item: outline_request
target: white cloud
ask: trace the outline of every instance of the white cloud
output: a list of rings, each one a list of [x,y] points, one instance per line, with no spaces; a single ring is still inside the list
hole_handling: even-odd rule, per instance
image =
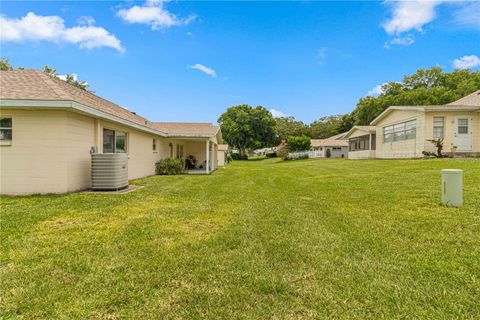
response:
[[[474,68],[480,66],[480,59],[478,56],[474,55],[470,55],[468,56],[464,56],[453,61],[454,68],[459,69],[469,69]]]
[[[108,47],[113,48],[121,52],[124,50],[119,39],[114,35],[103,28],[91,25],[83,26],[77,26],[69,28],[65,27],[64,20],[58,16],[41,16],[29,11],[27,15],[19,19],[11,19],[0,15],[0,41],[5,42],[42,41],[47,41],[57,43],[71,43],[79,45],[80,48],[92,49],[102,47]]]
[[[82,16],[78,18],[77,21],[80,25],[86,25],[90,26],[95,24],[95,22],[96,22],[94,18],[90,16]]]
[[[433,20],[436,16],[436,7],[444,1],[433,1],[413,0],[411,1],[389,1],[385,2],[392,6],[393,10],[393,16],[383,24],[383,27],[388,34],[399,34],[415,29],[422,32],[422,27]]]
[[[152,30],[156,30],[169,27],[182,25],[186,25],[195,20],[196,16],[193,15],[186,18],[180,19],[174,14],[170,12],[165,8],[164,3],[168,1],[154,0],[145,1],[145,4],[141,6],[135,5],[127,9],[122,9],[117,12],[118,16],[128,23],[135,24],[142,24],[149,25]]]
[[[377,85],[370,90],[368,91],[367,96],[372,96],[376,97],[385,92],[383,90],[383,85],[387,84],[386,83],[382,83],[384,84]]]
[[[474,27],[477,31],[479,27],[480,15],[480,2],[476,1],[469,1],[465,3],[457,3],[456,1],[457,8],[453,14],[455,22],[459,25],[469,27]]]
[[[276,118],[287,117],[288,115],[278,110],[272,108],[272,109],[269,110],[273,117]]]
[[[208,67],[201,64],[196,64],[190,66],[191,69],[195,69],[200,71],[204,73],[213,78],[216,78],[217,76],[216,71]]]

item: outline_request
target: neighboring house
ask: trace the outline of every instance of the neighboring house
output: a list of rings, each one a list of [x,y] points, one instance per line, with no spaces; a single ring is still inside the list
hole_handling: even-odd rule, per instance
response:
[[[350,145],[349,158],[416,158],[423,157],[422,151],[436,152],[436,147],[428,140],[437,139],[443,139],[445,153],[454,153],[458,156],[465,156],[480,157],[480,90],[451,103],[444,105],[414,106],[392,106],[388,108],[372,121],[370,126],[357,126],[352,128],[347,135]]]
[[[257,149],[253,151],[253,155],[258,156],[264,156],[270,153],[276,152],[276,147],[268,147],[270,148],[265,148]]]
[[[319,157],[326,157],[327,151],[329,148],[330,152],[331,158],[347,158],[348,156],[349,146],[348,139],[344,136],[348,133],[343,133],[330,137],[326,139],[311,139],[311,150],[319,151]]]
[[[40,71],[30,70],[20,71],[0,71],[0,194],[62,193],[86,189],[91,186],[90,152],[107,153],[128,153],[128,178],[133,179],[153,175],[155,162],[166,157],[186,157],[192,154],[198,161],[198,171],[210,174],[217,166],[218,144],[222,139],[219,127],[208,123],[164,123],[152,122],[113,103]]]
[[[218,157],[217,155],[218,162],[218,166],[224,167],[226,165],[227,161],[227,154],[229,146],[228,144],[218,144]]]

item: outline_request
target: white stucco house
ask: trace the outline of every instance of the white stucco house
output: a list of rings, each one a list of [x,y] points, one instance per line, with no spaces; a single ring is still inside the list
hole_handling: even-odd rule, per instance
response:
[[[349,146],[348,140],[346,137],[345,139],[346,133],[341,133],[325,139],[311,139],[311,150],[317,151],[320,157],[326,158],[329,149],[331,159],[332,158],[348,158]]]
[[[349,159],[365,159],[418,158],[423,157],[422,151],[436,152],[435,146],[427,140],[438,139],[443,139],[444,152],[457,156],[472,157],[480,157],[480,89],[458,100],[448,104],[442,105],[416,106],[392,106],[388,108],[372,121],[369,126],[354,126],[347,134],[349,141]]]
[[[91,187],[91,152],[104,153],[128,153],[128,178],[133,179],[153,175],[155,171],[155,162],[162,158],[173,157],[185,158],[191,155],[196,158],[198,165],[192,172],[210,173],[218,167],[218,144],[222,142],[220,127],[207,123],[177,123],[153,122],[113,103],[69,84],[51,75],[36,70],[0,71],[0,194],[17,195],[40,193],[63,193],[86,189]]]

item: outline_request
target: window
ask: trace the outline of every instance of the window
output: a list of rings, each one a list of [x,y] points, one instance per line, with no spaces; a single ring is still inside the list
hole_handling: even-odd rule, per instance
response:
[[[333,147],[332,150],[341,150],[341,147]]]
[[[369,135],[365,135],[363,136],[352,138],[349,139],[349,151],[355,151],[366,150],[370,150],[370,145],[369,147],[370,139]]]
[[[153,139],[152,144],[152,149],[154,152],[157,151],[157,146],[156,139]]]
[[[126,153],[126,133],[121,131],[116,131],[108,129],[103,129],[103,153]]]
[[[436,139],[443,139],[444,137],[444,117],[433,117],[433,138]]]
[[[384,138],[384,142],[400,141],[404,140],[415,139],[416,137],[416,120],[412,120],[410,121],[401,123],[386,127],[383,128]]]
[[[181,145],[177,144],[177,158],[182,158],[184,157],[183,146],[184,145]]]
[[[458,134],[468,134],[468,119],[458,119]]]
[[[11,142],[12,138],[12,118],[8,117],[4,117],[0,118],[0,141],[3,142]]]

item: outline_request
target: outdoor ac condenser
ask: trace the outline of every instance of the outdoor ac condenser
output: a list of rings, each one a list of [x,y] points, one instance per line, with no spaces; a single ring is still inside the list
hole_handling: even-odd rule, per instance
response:
[[[125,153],[108,153],[104,154],[94,153],[91,156],[91,167],[92,189],[95,190],[119,190],[128,187],[128,155]]]

